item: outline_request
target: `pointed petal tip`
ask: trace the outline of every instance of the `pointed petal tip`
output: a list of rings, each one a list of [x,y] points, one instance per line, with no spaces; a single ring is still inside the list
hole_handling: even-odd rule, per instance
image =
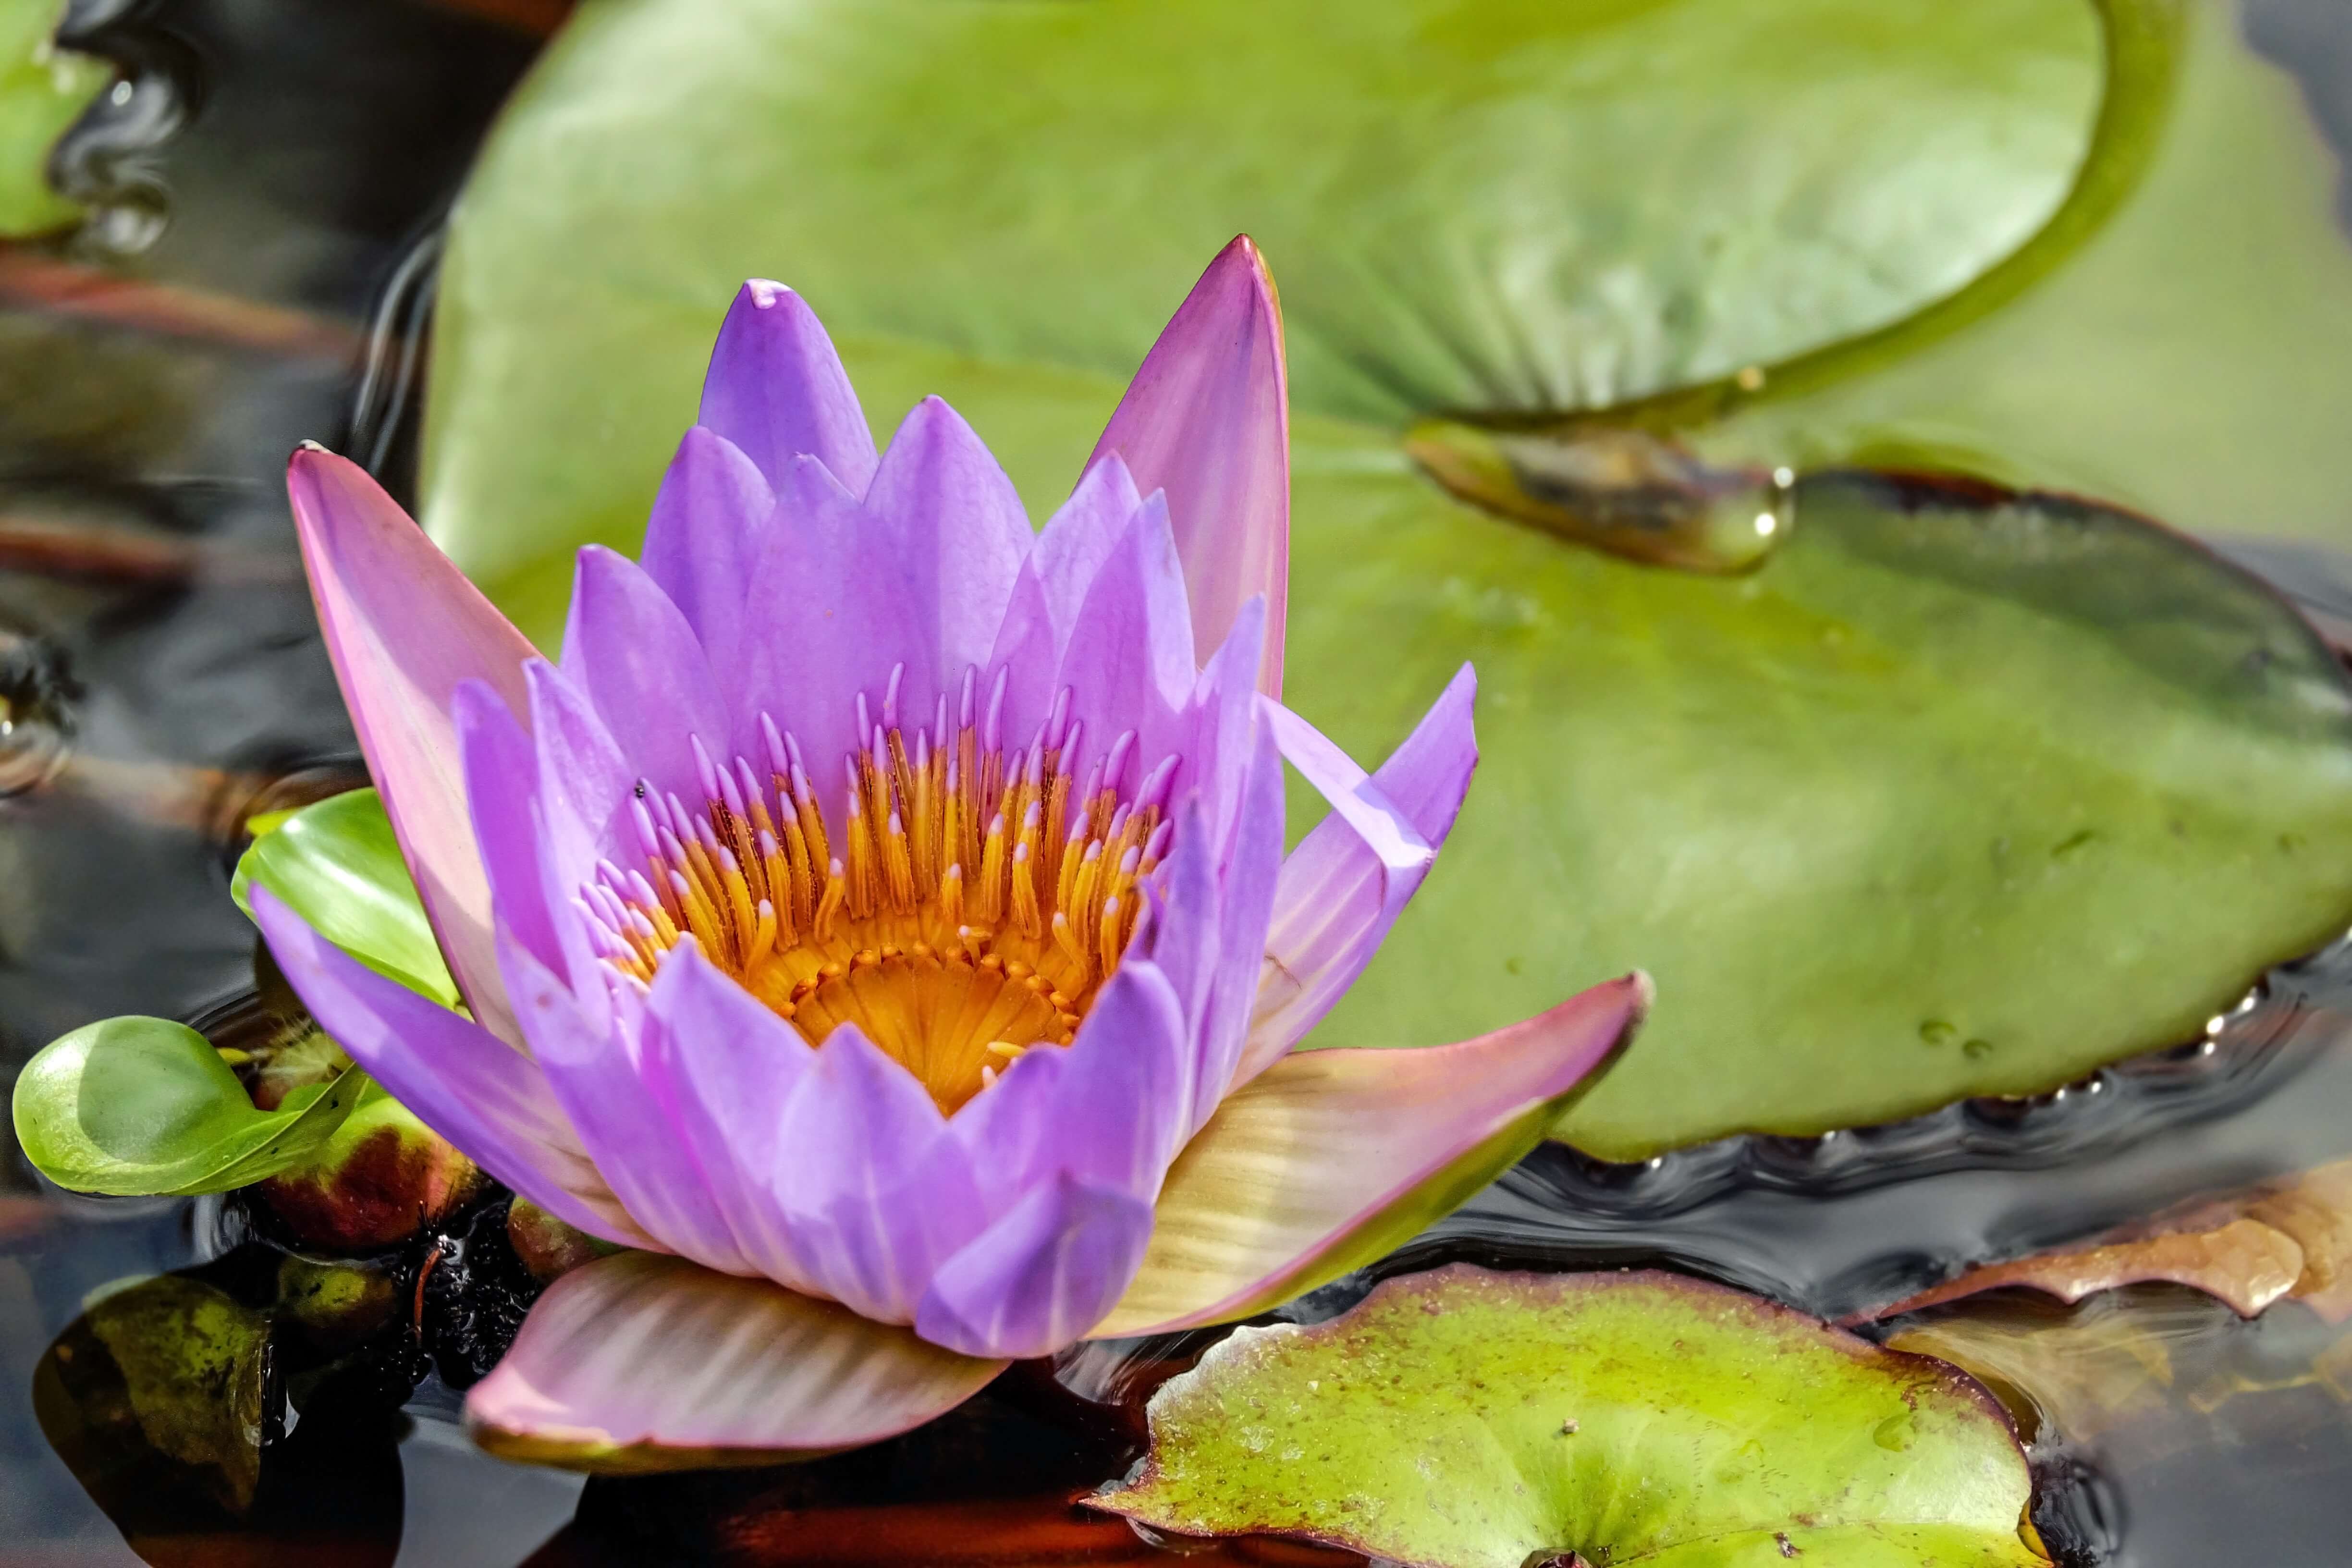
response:
[[[1268,634],[1260,675],[1261,689],[1278,694],[1286,605],[1289,508],[1286,363],[1278,301],[1270,273],[1253,241],[1242,235],[1225,247],[1197,280],[1146,356],[1095,449],[1094,459],[1115,449],[1124,457],[1139,490],[1166,489],[1191,600],[1196,651],[1220,646],[1240,604],[1259,592],[1269,599]]]

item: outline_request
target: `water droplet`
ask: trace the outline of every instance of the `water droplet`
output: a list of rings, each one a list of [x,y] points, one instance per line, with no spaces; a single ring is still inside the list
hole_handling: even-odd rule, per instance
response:
[[[1877,1425],[1872,1436],[1878,1447],[1891,1451],[1901,1452],[1911,1447],[1915,1437],[1915,1429],[1911,1414],[1907,1410],[1889,1416]]]
[[[1930,1019],[1920,1024],[1918,1032],[1921,1039],[1929,1046],[1939,1046],[1948,1043],[1958,1036],[1958,1032],[1954,1025],[1939,1019]]]
[[[1979,1037],[1967,1039],[1962,1048],[1967,1058],[1972,1060],[1981,1060],[1993,1053],[1995,1047],[1991,1041]]]

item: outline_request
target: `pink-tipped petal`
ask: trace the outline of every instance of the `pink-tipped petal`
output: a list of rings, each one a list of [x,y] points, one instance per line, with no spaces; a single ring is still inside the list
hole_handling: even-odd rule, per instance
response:
[[[1159,1199],[1150,1246],[1134,1284],[1089,1337],[1119,1337],[1233,1321],[1288,1300],[1384,1254],[1462,1203],[1534,1147],[1567,1100],[1628,1042],[1652,999],[1650,981],[1638,973],[1588,991],[1539,1016],[1466,1042],[1422,1049],[1326,1049],[1291,1055],[1234,1093],[1177,1160]]]
[[[682,1259],[628,1253],[591,1263],[559,1279],[531,1309],[507,1357],[467,1398],[467,1423],[478,1444],[502,1457],[590,1470],[625,1472],[768,1463],[851,1448],[895,1436],[943,1414],[974,1394],[1004,1368],[1002,1360],[970,1358],[926,1342],[906,1328],[880,1324],[772,1283],[711,1273]]]
[[[1277,729],[1294,763],[1335,806],[1282,865],[1266,946],[1269,960],[1240,1071],[1246,1078],[1286,1053],[1325,1016],[1367,966],[1420,884],[1457,816],[1478,758],[1474,726],[1475,672],[1465,664],[1412,733],[1368,781],[1353,763],[1294,717],[1285,714]]]
[[[1148,354],[1096,448],[1095,456],[1118,451],[1142,493],[1165,489],[1185,571],[1197,647],[1217,647],[1243,603],[1263,594],[1269,612],[1259,688],[1278,696],[1286,600],[1289,492],[1286,370],[1279,305],[1272,279],[1255,246],[1245,236],[1235,238],[1212,263]]]
[[[522,665],[534,649],[361,468],[317,447],[304,446],[289,461],[289,491],[321,631],[367,762],[453,977],[477,1019],[509,1043],[520,1039],[497,968],[488,888],[467,819],[462,765],[451,706],[456,689],[467,680],[483,680],[516,712],[524,708]]]
[[[720,328],[704,383],[698,422],[730,441],[756,464],[771,487],[781,490],[796,458],[805,455],[821,461],[854,496],[863,496],[877,469],[876,447],[854,389],[827,333],[807,304],[793,290],[772,281],[753,279],[741,288]]]
[[[1020,1357],[1045,1356],[1076,1342],[1118,1300],[1142,1260],[1154,1219],[1150,1205],[1131,1193],[1064,1175],[1030,1192],[1003,1218],[944,1263],[915,1314],[915,1331],[927,1340],[969,1355]]]
[[[289,982],[320,1025],[398,1100],[499,1181],[578,1228],[621,1245],[644,1247],[656,1245],[625,1212],[587,1155],[533,1061],[462,1016],[377,973],[320,936],[269,890],[257,885],[250,891],[254,916]]]

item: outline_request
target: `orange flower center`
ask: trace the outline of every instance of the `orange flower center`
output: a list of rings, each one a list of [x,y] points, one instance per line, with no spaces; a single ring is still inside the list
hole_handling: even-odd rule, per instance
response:
[[[793,742],[763,720],[771,759],[764,779],[747,759],[718,768],[695,742],[707,797],[698,811],[640,784],[632,805],[647,867],[639,874],[606,865],[579,902],[608,963],[639,982],[649,982],[666,954],[689,934],[706,955],[815,1045],[849,1022],[921,1080],[943,1111],[953,1112],[1028,1048],[1067,1045],[1131,936],[1141,904],[1137,884],[1166,856],[1163,800],[1176,761],[1166,759],[1129,795],[1119,789],[1133,742],[1125,735],[1079,784],[1073,777],[1080,727],[1061,723],[1067,696],[1031,747],[1006,754],[974,720],[968,684],[961,721],[949,742],[944,703],[933,732],[917,727],[910,744],[886,700],[884,724],[860,726],[871,742],[846,761],[844,818],[829,823]]]

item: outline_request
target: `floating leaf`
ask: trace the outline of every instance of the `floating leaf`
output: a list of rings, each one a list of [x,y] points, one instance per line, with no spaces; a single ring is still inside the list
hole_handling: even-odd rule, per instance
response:
[[[1191,1534],[1284,1532],[1428,1568],[1507,1568],[1572,1551],[1591,1562],[1718,1568],[1809,1555],[1843,1568],[1990,1568],[2047,1562],[2021,1531],[2032,1487],[2022,1455],[2000,1407],[1978,1385],[1943,1363],[1886,1351],[1758,1298],[1665,1274],[1507,1275],[1461,1266],[1386,1282],[1354,1310],[1325,1325],[1239,1330],[1150,1400],[1151,1457],[1139,1478],[1093,1502],[1156,1529]]]
[[[450,1007],[459,999],[376,791],[364,788],[338,795],[252,826],[257,836],[239,861],[231,887],[238,906],[251,914],[247,888],[256,880],[294,909],[321,935],[380,973]]]
[[[2167,1281],[2192,1287],[2223,1300],[2244,1317],[2255,1316],[2282,1297],[2301,1300],[2329,1324],[2352,1321],[2352,1160],[2324,1165],[2285,1182],[2135,1226],[2120,1237],[2014,1260],[1972,1267],[1949,1281],[1864,1315],[1871,1320],[1891,1317],[2005,1287],[2032,1288],[2069,1304],[2097,1292],[2137,1282]]]
[[[1641,190],[1644,217],[1612,230],[1632,261],[1727,235],[1724,279],[1747,279],[1767,240],[1729,208],[1662,198],[1701,167],[1677,161],[1791,59],[1818,85],[1845,28],[1873,41],[1848,88],[1892,116],[1864,169],[1908,167],[1915,101],[1966,142],[1997,99],[2053,148],[2089,100],[2060,90],[2095,46],[2088,7],[2010,5],[1867,14],[1809,0],[1763,28],[1739,0],[1681,0],[1650,8],[1495,7],[1418,40],[1430,77],[1368,70],[1390,4],[1358,8],[1328,52],[1274,47],[1304,11],[1225,5],[1033,7],[663,0],[585,14],[512,108],[462,205],[443,285],[426,489],[429,525],[542,643],[559,627],[577,542],[633,547],[724,302],[741,273],[787,278],[826,316],[878,430],[932,392],[972,417],[1040,517],[1067,489],[1161,315],[1234,226],[1254,226],[1283,279],[1297,399],[1289,700],[1360,756],[1381,756],[1465,658],[1480,667],[1482,768],[1453,841],[1386,952],[1312,1044],[1427,1044],[1497,1028],[1602,975],[1647,968],[1661,994],[1643,1045],[1563,1124],[1565,1136],[1617,1160],[1747,1130],[1800,1134],[1917,1113],[1968,1095],[2042,1092],[2108,1060],[2185,1038],[2267,964],[2312,947],[2352,921],[2352,699],[2327,653],[2273,597],[2169,535],[2082,503],[1829,477],[1797,487],[1783,543],[1745,576],[1708,580],[1602,558],[1450,501],[1416,475],[1390,431],[1305,412],[1459,403],[1498,341],[1544,346],[1561,296],[1429,259],[1482,224],[1554,222]],[[1493,123],[1451,105],[1468,81],[1524,113],[1611,118],[1637,99],[1699,130],[1609,159],[1590,153],[1466,163]],[[1840,192],[1859,144],[1806,89],[1741,128]],[[1904,179],[1975,216],[1934,236],[1989,262],[2025,231],[1968,202],[2002,182],[2054,194],[2074,155],[1947,187],[1916,169]],[[1222,121],[1176,135],[1187,97],[1123,86],[1129,70],[1214,73]],[[1379,129],[1345,180],[1299,153],[1318,114]],[[1393,314],[1402,301],[1487,322],[1442,363]],[[1656,35],[1674,47],[1623,81],[1570,68]],[[1370,84],[1310,100],[1237,86],[1291,69]],[[1793,348],[1864,324],[1834,309],[1776,341]],[[1459,205],[1461,223],[1391,224],[1402,204]],[[1126,26],[1165,27],[1149,50],[1109,47]],[[1338,352],[1395,344],[1395,362]],[[1959,103],[1922,86],[1968,80]]]
[[[487,585],[585,536],[632,542],[697,388],[719,311],[745,276],[781,277],[817,303],[832,333],[890,335],[992,361],[1126,376],[1205,261],[1238,230],[1256,237],[1282,279],[1296,409],[1391,422],[1438,409],[1584,407],[1736,371],[1903,318],[2015,249],[2057,206],[2084,156],[2100,93],[2099,26],[2084,0],[1983,0],[1965,5],[1853,0],[1527,0],[1433,10],[1408,0],[1194,0],[1163,5],[973,5],[960,0],[662,0],[586,9],[556,42],[504,117],[457,212],[439,294],[425,489],[428,523]]]
[[[52,37],[65,6],[58,0],[0,0],[0,236],[19,237],[47,232],[74,221],[80,210],[56,192],[48,179],[48,164],[54,144],[113,77],[108,62],[58,48]]]
[[[1781,395],[1776,382],[1728,420],[1687,429],[1701,453],[1727,465],[1928,464],[2112,498],[2193,531],[2352,542],[2343,499],[2352,489],[2352,444],[2341,440],[2341,410],[2352,402],[2352,257],[2336,202],[2340,154],[2325,141],[2292,76],[2253,52],[2242,31],[2255,13],[2226,0],[2179,0],[2158,6],[2187,19],[2169,107],[2153,126],[2146,172],[2120,196],[2112,219],[2013,303],[1937,342],[1880,357],[1869,372]],[[1679,423],[1673,410],[1635,407],[1622,417]]]
[[[93,1023],[56,1040],[35,1055],[18,1076],[13,1097],[14,1130],[27,1156],[48,1178],[71,1190],[122,1195],[189,1194],[226,1191],[253,1184],[314,1155],[326,1145],[372,1080],[352,1068],[328,1083],[293,1090],[276,1111],[259,1110],[215,1048],[192,1028],[163,1019],[130,1016]]]

